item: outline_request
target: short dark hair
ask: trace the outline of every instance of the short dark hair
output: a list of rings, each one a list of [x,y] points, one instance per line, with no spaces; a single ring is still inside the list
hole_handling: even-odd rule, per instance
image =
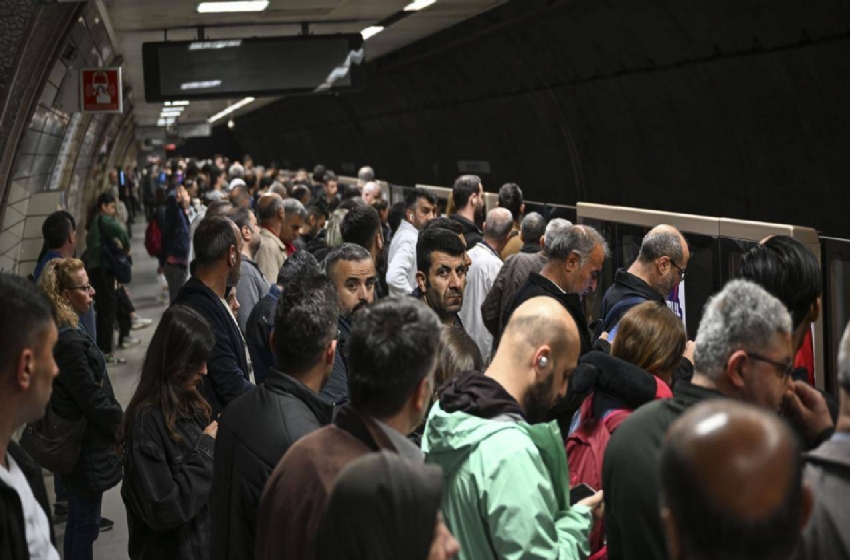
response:
[[[355,315],[346,350],[347,355],[349,394],[352,406],[362,413],[381,419],[397,413],[402,409],[416,388],[433,369],[440,335],[440,323],[434,312],[413,298],[405,297],[389,297],[363,309]]]
[[[792,557],[788,552],[795,550],[800,537],[799,527],[801,498],[802,458],[800,452],[794,453],[794,471],[789,478],[790,486],[783,501],[768,518],[753,520],[740,516],[716,503],[715,498],[704,489],[694,466],[684,450],[669,438],[662,451],[660,459],[660,480],[664,502],[675,518],[685,557],[691,560],[722,560],[728,558],[745,558],[753,560],[769,560]]]
[[[76,230],[76,224],[72,215],[68,211],[60,210],[53,213],[46,218],[42,226],[42,230],[45,246],[49,249],[56,249],[63,246],[71,232]]]
[[[360,205],[348,211],[340,224],[340,233],[344,242],[349,243],[353,243],[362,247],[369,249],[374,241],[375,237],[381,230],[380,216],[377,211],[373,207],[366,205]]]
[[[249,209],[244,207],[233,207],[227,214],[227,216],[240,230],[244,227],[250,227],[250,217],[253,212]]]
[[[460,239],[457,234],[445,229],[438,228],[423,231],[419,236],[416,248],[417,266],[417,270],[424,273],[427,277],[431,267],[432,261],[432,254],[435,252],[442,252],[454,257],[462,256],[466,250],[463,243]]]
[[[430,220],[422,227],[422,232],[434,229],[442,229],[450,231],[458,235],[462,235],[464,230],[462,223],[445,216],[440,216]]]
[[[336,336],[336,328],[339,312],[336,293],[328,276],[315,271],[305,271],[294,279],[283,291],[277,304],[274,321],[275,355],[279,370],[290,375],[302,374],[312,368],[321,360],[324,349]]]
[[[405,209],[411,209],[415,207],[419,199],[423,198],[431,204],[436,206],[438,203],[437,197],[428,189],[421,187],[416,187],[408,193],[405,199]]]
[[[317,164],[314,168],[312,175],[313,181],[319,183],[324,183],[326,179],[325,178],[327,172],[325,167],[321,164]]]
[[[336,266],[339,261],[354,262],[361,262],[367,260],[371,261],[371,254],[361,245],[348,242],[345,242],[340,245],[332,249],[327,255],[324,261],[324,268],[325,272],[329,277],[333,275]]]
[[[99,210],[102,205],[114,203],[115,199],[110,193],[104,192],[99,195],[96,202],[97,209]]]
[[[233,230],[234,223],[224,216],[210,216],[203,219],[199,224],[193,239],[193,243],[195,258],[195,267],[202,267],[211,265],[227,257],[231,246],[239,247],[238,241]]]
[[[308,217],[311,216],[318,218],[323,216],[326,220],[329,218],[329,214],[327,205],[326,201],[322,198],[308,205],[306,209]]]
[[[316,258],[309,251],[297,251],[287,258],[281,267],[277,276],[276,283],[284,288],[305,271],[312,270],[319,271],[319,264]]]
[[[521,188],[515,183],[507,183],[500,188],[498,195],[498,205],[509,210],[511,212],[514,222],[520,219],[523,202],[523,194]]]
[[[372,203],[372,207],[377,211],[381,211],[386,210],[389,206],[389,202],[386,200],[382,199],[378,199]]]
[[[783,303],[790,313],[794,328],[798,327],[805,318],[816,299],[821,295],[822,287],[821,271],[815,255],[802,243],[788,236],[778,235],[769,238],[765,242],[754,247],[742,255],[739,270],[739,277],[750,280],[759,285]]]
[[[30,281],[9,273],[0,273],[0,323],[0,340],[4,341],[0,347],[0,374],[5,374],[8,370],[16,365],[16,361],[25,348],[34,348],[38,340],[44,336],[44,330],[54,319],[53,309],[45,294]]]
[[[452,194],[456,209],[464,208],[468,203],[471,196],[479,193],[479,185],[481,185],[481,181],[479,177],[475,175],[462,175],[455,180],[452,190]]]
[[[341,197],[343,201],[349,199],[361,196],[361,189],[356,185],[346,184],[342,190],[342,195]]]
[[[547,224],[542,215],[536,212],[529,212],[523,219],[520,226],[521,230],[522,241],[525,243],[539,243],[540,239],[544,236]]]
[[[228,199],[234,207],[240,207],[246,201],[250,200],[250,194],[247,185],[235,185],[229,194]]]

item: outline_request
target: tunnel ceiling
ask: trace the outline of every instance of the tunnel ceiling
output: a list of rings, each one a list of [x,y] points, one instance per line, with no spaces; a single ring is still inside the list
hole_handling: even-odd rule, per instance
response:
[[[489,191],[508,180],[519,182],[530,199],[571,204],[586,201],[813,226],[830,235],[850,237],[850,227],[836,209],[848,207],[846,149],[850,146],[850,45],[847,28],[850,1],[697,0],[579,1],[516,0],[370,63],[366,90],[344,95],[285,98],[237,120],[233,135],[239,149],[261,160],[308,166],[320,161],[344,172],[369,162],[383,178],[402,184],[449,184],[459,172],[458,161],[488,162],[491,172],[481,175]]]

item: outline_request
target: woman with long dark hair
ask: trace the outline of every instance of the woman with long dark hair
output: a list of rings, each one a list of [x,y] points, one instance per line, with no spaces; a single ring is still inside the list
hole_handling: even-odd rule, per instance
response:
[[[127,409],[119,447],[124,455],[125,479],[122,489],[122,497],[126,507],[129,530],[129,554],[132,559],[205,559],[210,557],[210,515],[208,503],[213,479],[213,454],[218,422],[210,422],[210,408],[197,389],[198,384],[207,372],[206,363],[215,341],[207,321],[193,309],[177,305],[166,310],[154,334],[144,360],[138,387]]]
[[[68,495],[68,516],[64,540],[64,556],[66,560],[87,560],[93,557],[93,544],[99,534],[103,493],[120,482],[122,475],[120,458],[114,453],[117,431],[123,419],[122,409],[115,397],[107,371],[104,356],[79,318],[90,310],[95,292],[81,260],[59,258],[49,262],[40,276],[39,285],[51,301],[59,329],[59,337],[53,353],[60,373],[54,382],[50,403],[57,415],[65,419],[86,423],[77,462],[71,471],[59,475]]]

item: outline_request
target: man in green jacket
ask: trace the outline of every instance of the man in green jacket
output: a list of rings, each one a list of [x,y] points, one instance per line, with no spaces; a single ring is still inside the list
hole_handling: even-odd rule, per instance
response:
[[[542,558],[563,560],[585,558],[589,552],[588,538],[594,514],[601,514],[601,491],[571,507],[569,499],[569,473],[562,437],[556,422],[542,423],[552,405],[566,393],[568,378],[576,367],[580,349],[578,329],[570,314],[553,298],[539,297],[525,302],[512,315],[492,363],[485,373],[467,372],[450,381],[441,392],[439,401],[431,410],[422,445],[429,462],[441,465],[444,471],[443,513],[446,523],[461,545],[460,560]]]

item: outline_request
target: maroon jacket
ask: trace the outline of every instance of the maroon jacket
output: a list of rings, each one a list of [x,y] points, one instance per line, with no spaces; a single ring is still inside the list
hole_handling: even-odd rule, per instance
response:
[[[368,453],[382,450],[397,451],[383,430],[372,420],[346,405],[338,413],[333,425],[322,428],[303,438],[290,448],[274,470],[264,489],[257,517],[256,560],[286,559],[297,560],[313,560],[316,556],[316,538],[327,501],[338,474],[347,464]]]

